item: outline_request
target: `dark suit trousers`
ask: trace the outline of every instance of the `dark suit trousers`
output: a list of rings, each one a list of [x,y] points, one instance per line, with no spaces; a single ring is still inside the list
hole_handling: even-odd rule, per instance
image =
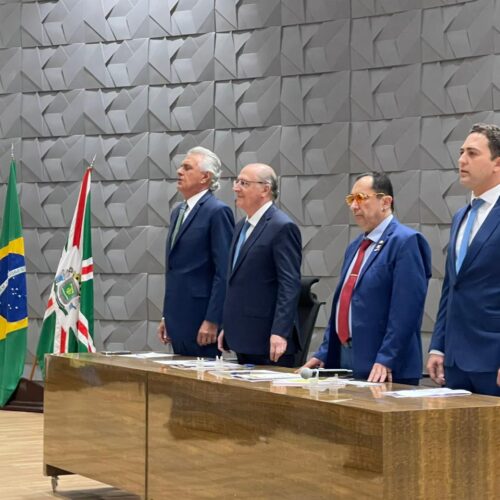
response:
[[[497,371],[493,372],[486,372],[482,373],[478,372],[466,372],[462,370],[455,365],[451,367],[445,367],[445,373],[446,387],[454,389],[461,389],[468,390],[474,393],[500,397],[500,388],[497,384]]]
[[[237,353],[238,364],[246,364],[261,365],[278,366],[287,367],[291,368],[294,367],[294,360],[295,356],[291,354],[287,355],[283,355],[279,358],[278,362],[272,362],[269,358],[269,356],[263,355],[259,355],[239,354]]]

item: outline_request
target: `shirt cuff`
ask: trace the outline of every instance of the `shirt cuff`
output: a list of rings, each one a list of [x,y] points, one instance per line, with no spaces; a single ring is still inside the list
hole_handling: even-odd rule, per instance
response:
[[[433,349],[429,351],[429,354],[434,354],[442,356],[444,356],[444,353],[438,350],[434,349]]]

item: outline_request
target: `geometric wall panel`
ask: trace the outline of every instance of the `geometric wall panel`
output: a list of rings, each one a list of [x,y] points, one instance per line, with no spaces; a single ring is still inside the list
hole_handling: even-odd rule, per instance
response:
[[[481,0],[467,3],[442,7],[434,9],[423,10],[422,29],[422,53],[423,61],[429,61],[469,57],[490,54],[494,47],[494,34],[493,23],[495,19],[495,0]]]
[[[332,124],[301,126],[284,126],[281,130],[281,142],[280,146],[281,160],[281,175],[312,174],[324,174],[349,172],[349,123],[332,123]]]
[[[421,10],[410,10],[406,12],[397,13],[389,16],[380,16],[357,19],[352,20],[351,55],[351,69],[373,68],[416,63],[421,61],[420,33]]]
[[[215,89],[215,128],[226,128],[235,127],[239,128],[267,126],[280,124],[280,77],[269,77],[268,78],[249,80],[241,80],[234,82],[217,82]]]
[[[5,138],[13,138],[21,136],[21,108],[22,98],[21,94],[7,94],[5,95],[0,95],[0,137]]]
[[[455,0],[375,0],[351,0],[351,12],[352,18],[366,17],[392,13],[406,11],[416,8],[421,7],[420,3],[423,2],[431,3],[431,5],[427,5],[427,7],[435,6],[434,4],[455,3]]]
[[[21,2],[1,2],[6,4],[4,5],[0,5],[0,18],[2,21],[2,28],[0,31],[0,48],[15,47],[21,47]]]
[[[125,183],[98,182],[93,184],[92,189],[92,212],[94,217],[98,219],[98,225],[102,227],[124,227],[143,226],[147,225],[147,208],[148,180],[144,179]]]
[[[12,47],[14,48],[0,50],[0,93],[16,92],[21,87],[19,69],[21,65],[21,49],[17,47]],[[1,6],[0,8],[0,16],[1,14]]]
[[[84,163],[85,135],[73,135],[68,137],[51,138],[43,139],[26,139],[22,141],[22,152],[17,158],[19,159],[18,163],[22,172],[24,182],[50,182],[77,181],[81,180],[85,166]]]
[[[247,164],[259,162],[263,162],[273,166],[279,172],[280,131],[280,127],[270,127],[268,128],[246,129],[233,130],[228,133],[232,135],[232,141],[234,148],[235,161],[225,164],[231,164],[237,167],[237,173]],[[218,139],[228,140],[224,131],[220,135],[218,130],[216,136],[216,147],[218,144]],[[220,150],[216,149],[217,153]]]
[[[78,42],[96,42],[144,38],[149,36],[149,21],[148,8],[149,0],[117,0],[109,3],[103,0],[60,0],[56,2],[39,3],[23,5],[22,14],[22,41],[24,46],[60,45]]]
[[[209,81],[214,79],[214,53],[215,33],[211,33],[203,35],[184,38],[150,40],[149,65],[150,69],[149,82],[153,84],[198,82],[199,81]]]
[[[196,34],[211,32],[215,31],[214,16],[214,0],[171,0],[167,2],[164,0],[149,0],[150,30],[150,36],[154,37]]]
[[[284,27],[282,32],[281,65],[282,75],[286,75],[327,72],[345,70],[349,69],[349,47],[350,21],[347,19],[307,25]]]
[[[351,78],[351,92],[352,120],[357,121],[391,118],[399,118],[407,116],[418,116],[420,112],[420,90],[419,85],[421,70],[421,64],[406,65],[389,68],[353,71]]]
[[[420,158],[420,135],[421,119],[416,117],[390,120],[354,122],[351,125],[351,158],[350,163],[352,172],[382,171],[386,172],[417,169],[422,168]]]
[[[421,110],[423,115],[447,114],[473,112],[492,109],[492,91],[493,71],[495,56],[485,56],[464,61],[454,61],[422,64],[422,93],[423,97]]]
[[[85,97],[85,134],[109,134],[138,133],[148,131],[147,111],[148,93],[148,86],[138,86],[129,89],[113,90],[87,90]]]
[[[349,121],[349,71],[317,75],[289,77],[282,78],[282,94],[281,98],[282,108],[282,125],[289,125],[315,123],[327,123]]]
[[[282,25],[311,23],[339,19],[345,19],[350,17],[350,0],[296,0],[290,1],[282,0],[281,4],[282,10]]]
[[[217,33],[215,41],[215,79],[254,78],[276,75],[280,75],[280,47],[281,31],[279,27],[270,27],[253,31],[246,31],[226,33]]]
[[[214,93],[214,84],[210,82],[200,82],[202,83],[172,86],[149,87],[149,131],[161,131],[200,130],[214,127],[213,99]]]
[[[148,150],[148,133],[141,133],[143,134],[118,136],[110,137],[87,137],[85,143],[86,157],[90,162],[94,155],[96,156],[95,164],[93,172],[93,180],[120,180],[127,181],[147,178],[148,170],[147,152]]]
[[[125,276],[112,274],[105,275],[99,275],[94,277],[94,306],[96,319],[136,321],[146,317],[147,309],[146,295],[147,287],[147,274],[129,274]]]
[[[326,276],[335,277],[339,275],[343,260],[345,250],[350,240],[348,228],[344,225],[338,225],[336,226],[314,227],[309,227],[306,234],[302,233],[305,237],[302,267],[302,273],[307,276]]]
[[[349,191],[349,177],[346,173],[341,175],[331,175],[316,177],[303,176],[297,177],[282,177],[280,185],[280,207],[291,215],[300,225],[326,226],[349,223],[349,212],[344,200],[345,196]]]
[[[421,171],[415,171],[400,172],[390,175],[394,190],[394,199],[395,213],[398,218],[408,224],[413,223],[418,224],[420,217],[420,193]]]
[[[215,13],[216,31],[222,31],[242,29],[252,29],[270,26],[281,26],[281,11],[280,0],[267,0],[263,2],[256,0],[215,0]]]

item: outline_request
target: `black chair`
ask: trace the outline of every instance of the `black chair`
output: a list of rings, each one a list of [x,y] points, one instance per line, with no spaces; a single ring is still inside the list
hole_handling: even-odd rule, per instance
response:
[[[302,350],[298,351],[295,355],[294,366],[299,367],[303,365],[306,361],[313,332],[319,309],[323,302],[318,301],[316,296],[311,290],[312,285],[320,280],[314,277],[301,277],[301,291],[298,306],[299,324],[300,330],[299,334],[301,339]]]

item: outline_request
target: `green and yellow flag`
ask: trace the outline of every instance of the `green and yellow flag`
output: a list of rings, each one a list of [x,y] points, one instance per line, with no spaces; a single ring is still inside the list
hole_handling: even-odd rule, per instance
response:
[[[26,272],[20,208],[16,188],[16,167],[13,159],[10,166],[10,172],[5,203],[3,222],[0,238],[0,406],[4,406],[14,392],[23,373],[26,353],[28,320],[27,315],[27,299]]]

